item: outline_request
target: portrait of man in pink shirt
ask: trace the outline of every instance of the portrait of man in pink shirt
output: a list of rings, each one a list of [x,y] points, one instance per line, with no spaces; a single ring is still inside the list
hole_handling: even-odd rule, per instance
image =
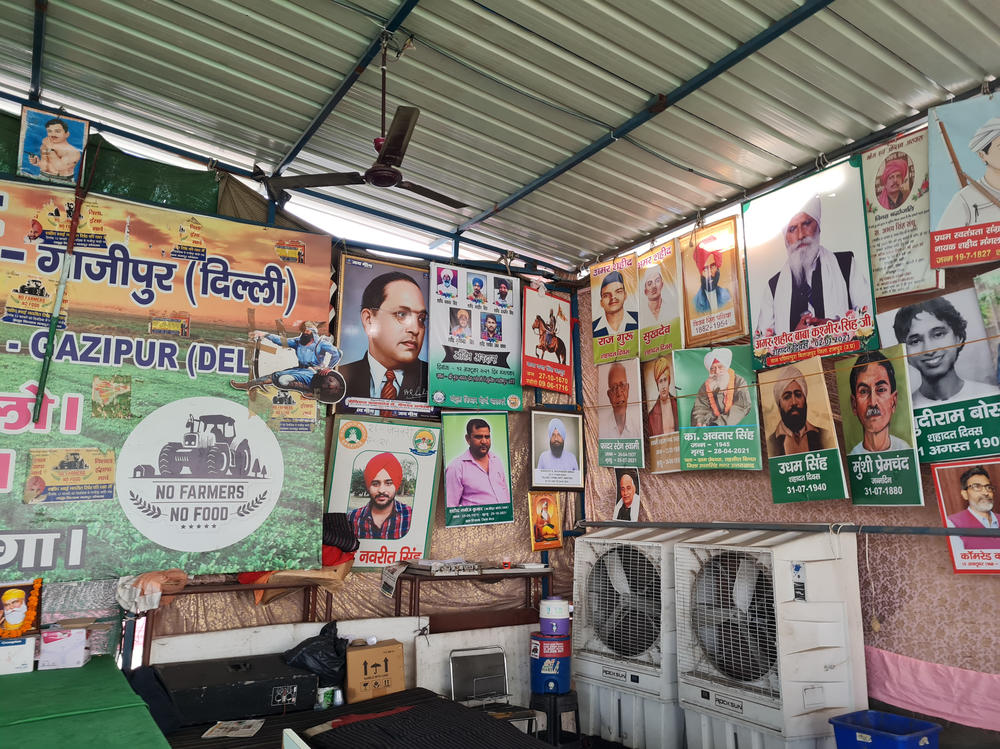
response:
[[[470,418],[466,425],[465,440],[470,448],[451,461],[445,470],[446,486],[446,501],[448,507],[510,503],[510,488],[503,460],[491,451],[492,444],[490,424],[482,418]]]

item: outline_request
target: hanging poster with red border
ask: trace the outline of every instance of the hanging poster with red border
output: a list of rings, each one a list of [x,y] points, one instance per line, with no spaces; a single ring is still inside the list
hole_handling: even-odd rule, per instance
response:
[[[932,469],[940,514],[945,527],[976,529],[998,528],[998,521],[995,512],[995,487],[1000,486],[1000,458],[992,457],[973,460],[942,463],[932,465]],[[949,536],[949,547],[955,573],[1000,573],[1000,538],[979,536]]]
[[[573,340],[569,301],[561,296],[525,286],[523,300],[523,333],[522,385],[541,388],[567,394],[573,393]]]

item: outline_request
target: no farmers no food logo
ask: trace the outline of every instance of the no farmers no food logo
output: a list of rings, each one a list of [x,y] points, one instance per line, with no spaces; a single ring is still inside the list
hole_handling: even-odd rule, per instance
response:
[[[267,518],[279,500],[284,472],[281,450],[273,432],[256,414],[249,413],[245,405],[215,397],[195,397],[172,402],[151,413],[132,431],[121,450],[116,470],[118,500],[127,518],[143,535],[161,546],[180,551],[211,551],[229,546],[251,535]]]

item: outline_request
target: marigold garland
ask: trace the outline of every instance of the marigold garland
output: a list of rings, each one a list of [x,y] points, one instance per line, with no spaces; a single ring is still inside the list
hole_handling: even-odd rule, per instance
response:
[[[16,638],[21,636],[25,632],[36,628],[37,624],[35,620],[37,612],[42,578],[36,578],[33,583],[32,589],[28,597],[26,614],[21,626],[16,629],[0,629],[0,638]]]

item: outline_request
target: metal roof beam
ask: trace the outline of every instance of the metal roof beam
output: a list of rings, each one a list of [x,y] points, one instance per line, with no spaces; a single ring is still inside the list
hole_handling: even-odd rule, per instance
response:
[[[30,101],[36,103],[40,100],[41,82],[41,70],[45,36],[45,29],[48,6],[47,0],[36,0],[35,5],[32,48],[31,74],[28,97]]]
[[[352,70],[331,96],[297,141],[279,162],[271,176],[278,176],[297,156],[366,69],[368,65],[381,50],[383,36],[381,32],[371,43],[368,48],[357,61]],[[420,0],[404,0],[384,27],[384,33],[394,33],[400,26]]]
[[[613,130],[579,151],[489,209],[468,220],[458,227],[460,232],[466,230],[501,211],[530,194],[623,137],[679,101],[702,87],[792,28],[831,4],[832,0],[807,0],[803,5],[776,21],[767,28],[667,94],[659,94],[648,101],[644,109]]]
[[[460,237],[461,232],[445,230],[347,200],[309,189],[297,189],[290,192],[341,206],[345,208],[382,219],[394,224],[411,228],[453,241],[459,240],[464,243],[496,253],[502,257],[507,256],[509,250],[478,240]],[[204,165],[211,169],[217,169],[253,180],[253,172],[235,165],[217,161],[209,157],[113,126],[90,120],[91,126],[98,131],[116,135],[155,148],[159,149]],[[22,105],[29,104],[58,114],[58,110],[33,103],[23,98],[0,90],[0,98]],[[565,273],[566,271],[552,264],[536,260],[532,262],[546,266],[556,273]]]

